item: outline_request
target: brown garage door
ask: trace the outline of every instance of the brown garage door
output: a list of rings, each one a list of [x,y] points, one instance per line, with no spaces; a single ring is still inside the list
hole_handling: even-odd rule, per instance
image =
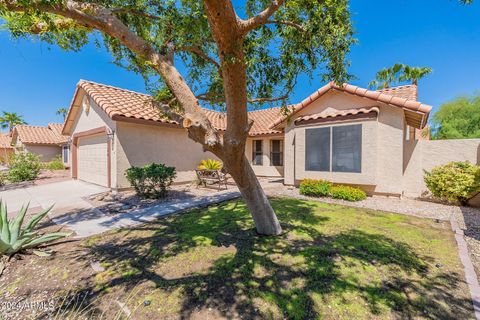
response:
[[[99,134],[86,137],[79,138],[77,146],[77,171],[78,179],[103,186],[108,186],[108,140],[106,134]]]

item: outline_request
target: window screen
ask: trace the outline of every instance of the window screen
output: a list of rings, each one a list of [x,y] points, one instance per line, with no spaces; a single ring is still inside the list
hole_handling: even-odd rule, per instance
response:
[[[305,159],[305,171],[330,171],[330,128],[316,128],[314,129],[306,129],[305,133],[306,135],[306,146],[305,150],[306,154]]]
[[[332,160],[332,171],[337,172],[350,172],[361,173],[361,159],[362,129],[361,125],[350,125],[346,126],[332,127],[333,134],[332,141],[332,151],[333,155]]]
[[[255,165],[263,165],[263,149],[262,140],[252,140],[253,144],[252,151],[253,149],[252,159],[252,163]]]
[[[283,141],[281,140],[271,140],[270,153],[270,158],[271,166],[283,166]]]

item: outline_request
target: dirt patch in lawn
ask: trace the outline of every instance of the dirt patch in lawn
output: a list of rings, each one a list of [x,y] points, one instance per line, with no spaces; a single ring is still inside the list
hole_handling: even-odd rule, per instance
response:
[[[162,219],[157,222],[88,238],[76,243],[66,243],[53,246],[57,253],[48,259],[28,256],[9,267],[6,275],[0,279],[0,299],[30,299],[46,292],[48,297],[76,296],[80,302],[66,306],[57,305],[50,315],[60,313],[63,317],[80,305],[89,307],[86,317],[94,319],[103,313],[109,320],[118,315],[130,316],[134,319],[285,319],[393,319],[406,318],[429,319],[474,319],[473,310],[454,238],[448,223],[363,209],[292,199],[273,199],[273,203],[285,231],[280,237],[260,237],[256,235],[244,203],[237,201]],[[3,310],[7,319],[14,319],[15,314]],[[33,314],[29,309],[21,313],[26,319]]]

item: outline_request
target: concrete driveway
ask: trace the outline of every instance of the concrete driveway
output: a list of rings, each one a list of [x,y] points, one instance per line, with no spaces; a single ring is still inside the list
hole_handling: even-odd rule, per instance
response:
[[[50,216],[55,216],[64,214],[73,211],[79,211],[92,209],[92,206],[82,198],[95,194],[104,192],[110,189],[76,180],[65,181],[10,190],[0,192],[0,199],[7,204],[10,217],[21,209],[22,205],[30,202],[30,208],[29,213],[38,212],[55,204]]]

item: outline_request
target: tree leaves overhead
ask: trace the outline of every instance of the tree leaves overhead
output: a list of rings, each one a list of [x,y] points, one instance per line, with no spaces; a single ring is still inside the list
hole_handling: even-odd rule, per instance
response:
[[[244,39],[244,49],[246,57],[249,99],[284,97],[291,92],[300,73],[324,80],[347,81],[350,77],[346,70],[346,55],[354,41],[347,0],[289,0],[271,18],[271,22],[249,33]],[[184,0],[180,1],[140,0],[103,0],[99,1],[83,1],[99,4],[113,11],[117,17],[134,32],[153,45],[156,50],[166,55],[173,51],[175,64],[183,73],[188,83],[196,94],[208,99],[210,104],[222,105],[223,95],[222,77],[217,65],[219,58],[210,30],[202,1]],[[25,13],[12,13],[0,9],[0,14],[4,19],[4,26],[11,30],[14,37],[34,37],[51,44],[55,43],[65,50],[76,51],[99,34],[66,18],[32,10]],[[100,41],[111,53],[116,64],[142,75],[153,91],[164,88],[157,73],[144,61],[120,44],[118,40],[106,35],[101,35]],[[272,1],[260,0],[248,0],[234,3],[238,14],[243,18],[254,16],[270,5]],[[45,4],[59,3],[59,0],[39,0]],[[27,5],[33,1],[21,0],[22,4]],[[199,55],[200,50],[204,56]]]

